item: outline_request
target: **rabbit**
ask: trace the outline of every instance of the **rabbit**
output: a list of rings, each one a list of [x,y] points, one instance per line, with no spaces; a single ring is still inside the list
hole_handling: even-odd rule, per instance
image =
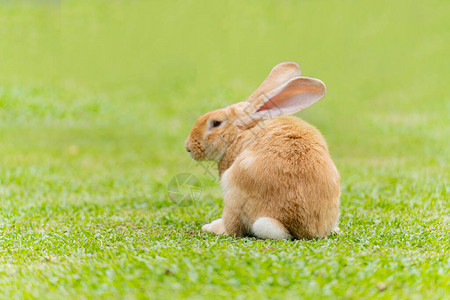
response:
[[[224,196],[224,210],[221,218],[203,226],[202,231],[239,237],[251,236],[263,239],[302,239],[323,238],[339,230],[338,225],[340,197],[340,176],[331,158],[324,138],[315,127],[297,117],[287,116],[302,110],[323,98],[326,92],[326,86],[321,80],[301,76],[300,68],[296,62],[284,62],[275,66],[267,77],[254,93],[246,100],[205,114],[197,120],[185,143],[185,148],[195,160],[211,160],[218,163],[220,182]]]

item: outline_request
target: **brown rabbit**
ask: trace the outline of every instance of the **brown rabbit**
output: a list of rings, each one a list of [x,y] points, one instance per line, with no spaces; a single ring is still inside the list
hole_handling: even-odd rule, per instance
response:
[[[325,96],[326,88],[321,80],[301,76],[299,65],[293,62],[284,62],[275,66],[264,82],[247,100],[207,113],[199,118],[185,143],[186,148],[195,160],[212,160],[218,162],[220,181],[224,194],[224,210],[221,218],[203,226],[202,231],[237,236],[254,236],[265,239],[314,238],[325,237],[334,231],[338,231],[337,225],[339,213],[340,179],[339,174],[331,158],[324,138],[316,128],[299,118],[283,116],[296,113],[318,101]]]

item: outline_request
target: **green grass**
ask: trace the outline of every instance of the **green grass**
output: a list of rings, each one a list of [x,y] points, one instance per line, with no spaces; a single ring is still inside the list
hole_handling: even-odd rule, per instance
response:
[[[378,1],[370,5],[361,1],[230,1],[178,2],[147,4],[135,1],[65,1],[61,4],[0,1],[0,298],[194,298],[232,297],[245,299],[278,298],[372,298],[433,299],[446,298],[450,293],[450,235],[449,224],[450,114],[448,52],[449,1]],[[249,238],[218,237],[200,232],[201,225],[219,217],[223,206],[214,166],[205,164],[212,176],[186,154],[183,143],[198,115],[243,99],[253,91],[276,63],[287,60],[298,61],[305,75],[322,79],[328,86],[326,99],[298,115],[319,128],[326,138],[342,178],[341,233],[322,240],[266,241]],[[204,186],[201,198],[190,206],[177,206],[167,198],[167,185],[174,175],[186,172],[196,175]]]

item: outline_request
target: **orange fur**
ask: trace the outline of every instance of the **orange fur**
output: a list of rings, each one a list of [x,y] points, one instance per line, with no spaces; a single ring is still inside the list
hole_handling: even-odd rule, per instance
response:
[[[186,148],[196,160],[213,160],[218,163],[220,179],[224,194],[224,210],[222,218],[226,234],[237,236],[252,235],[252,225],[258,218],[269,217],[279,221],[294,238],[307,238],[326,237],[336,228],[339,214],[340,176],[329,154],[328,148],[322,135],[315,127],[296,117],[284,116],[262,121],[250,119],[248,111],[249,101],[245,101],[205,114],[199,118],[186,141]],[[214,120],[222,122],[216,129],[211,125]],[[256,111],[261,105],[250,108]]]

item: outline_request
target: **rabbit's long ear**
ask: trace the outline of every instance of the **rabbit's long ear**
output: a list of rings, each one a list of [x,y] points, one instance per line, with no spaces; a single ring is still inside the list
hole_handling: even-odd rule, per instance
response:
[[[310,106],[324,97],[326,92],[326,86],[321,80],[307,77],[297,77],[292,79],[273,90],[253,100],[250,105],[249,117],[254,120],[269,119],[277,116],[294,114]]]
[[[275,66],[271,71],[267,78],[263,82],[257,89],[256,91],[251,94],[247,100],[251,102],[258,97],[275,89],[279,87],[291,79],[295,77],[301,76],[300,68],[298,64],[294,62],[282,62]]]

